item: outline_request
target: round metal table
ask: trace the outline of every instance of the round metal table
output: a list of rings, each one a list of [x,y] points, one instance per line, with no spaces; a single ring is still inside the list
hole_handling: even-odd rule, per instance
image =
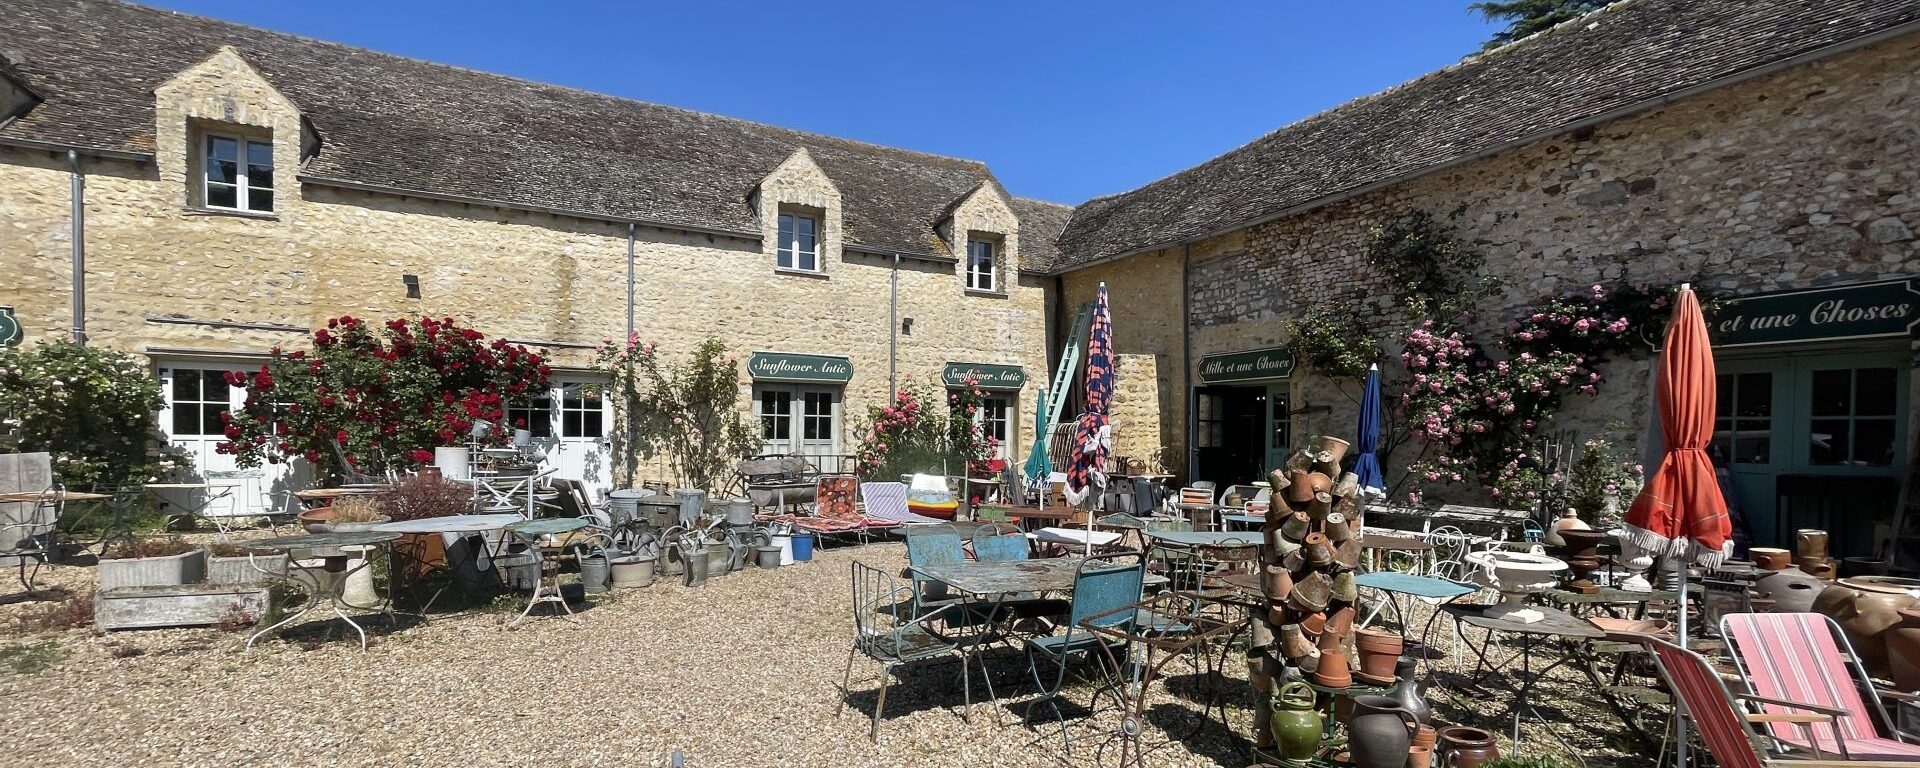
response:
[[[358,606],[344,600],[345,586],[350,575],[370,566],[374,560],[370,555],[361,559],[360,565],[348,566],[355,553],[346,551],[348,547],[380,547],[400,538],[400,533],[378,531],[358,531],[293,536],[234,542],[251,551],[287,551],[291,567],[309,577],[299,580],[312,586],[310,598],[300,610],[249,637],[246,646],[249,650],[260,637],[300,620],[325,602],[338,618],[357,632],[363,652],[367,648],[366,632],[342,609],[376,610],[367,606]],[[305,564],[302,553],[321,562],[318,567]],[[391,608],[382,605],[378,610],[384,611],[392,622]],[[291,575],[278,578],[292,579]]]
[[[531,598],[522,613],[504,624],[502,629],[509,629],[528,619],[535,606],[549,602],[559,604],[567,621],[579,624],[563,594],[559,580],[559,561],[546,555],[546,549],[540,545],[540,538],[548,536],[555,536],[580,530],[589,526],[585,518],[541,518],[512,523],[504,527],[509,534],[527,539],[531,549],[540,560],[540,576],[534,587]]]

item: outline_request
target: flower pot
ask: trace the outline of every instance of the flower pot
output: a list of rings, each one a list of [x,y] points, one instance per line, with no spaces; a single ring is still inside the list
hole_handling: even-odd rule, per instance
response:
[[[462,446],[441,446],[433,449],[433,467],[437,468],[442,476],[448,479],[463,482],[469,479],[470,459],[469,448]]]
[[[196,549],[182,554],[156,557],[98,560],[97,570],[98,588],[102,590],[124,587],[173,586],[198,583],[204,578],[206,570],[205,550]]]
[[[1796,532],[1795,551],[1798,558],[1816,561],[1823,561],[1829,559],[1829,536],[1826,531],[1817,529],[1800,529]]]
[[[1555,574],[1566,569],[1568,565],[1562,560],[1538,554],[1500,551],[1484,551],[1468,554],[1465,559],[1474,570],[1474,581],[1482,586],[1494,588],[1502,594],[1502,601],[1486,609],[1483,615],[1496,618],[1505,617],[1525,608],[1524,601],[1526,595],[1555,587]]]
[[[1280,530],[1282,537],[1293,542],[1300,542],[1306,537],[1311,529],[1311,519],[1305,512],[1290,512],[1283,521]]]
[[[1297,505],[1303,505],[1311,501],[1317,491],[1310,476],[1311,472],[1301,469],[1290,471],[1287,489],[1287,500]]]
[[[1432,768],[1434,745],[1410,745],[1406,764],[1407,768]]]
[[[405,533],[392,544],[394,572],[405,582],[414,582],[445,566],[447,559],[445,539],[441,533]]]
[[[1317,462],[1338,465],[1344,458],[1351,446],[1348,441],[1336,437],[1320,436],[1315,445]]]
[[[763,569],[775,569],[780,567],[781,547],[769,545],[757,547],[754,550],[758,566]]]
[[[1322,533],[1332,542],[1343,542],[1353,537],[1354,533],[1344,514],[1337,512],[1328,512],[1323,519]]]
[[[308,533],[328,533],[333,531],[331,520],[334,513],[330,506],[300,511],[296,517]]]
[[[1396,665],[1404,648],[1403,639],[1396,633],[1373,629],[1363,629],[1356,634],[1355,643],[1360,668],[1357,677],[1364,682],[1375,685],[1391,685],[1395,680]]]
[[[333,532],[340,533],[372,531],[377,526],[390,522],[390,518],[383,515],[374,520],[351,522],[331,522]]]
[[[1270,493],[1275,496],[1288,489],[1291,483],[1288,472],[1283,468],[1277,468],[1270,471],[1267,476],[1269,484]]]
[[[1563,542],[1564,556],[1568,558],[1585,557],[1597,557],[1597,547],[1608,537],[1605,532],[1595,531],[1588,529],[1566,529],[1559,532]]]
[[[1344,650],[1337,648],[1330,650],[1323,647],[1320,652],[1319,661],[1314,670],[1313,679],[1316,684],[1331,688],[1348,688],[1352,683],[1348,659]]]
[[[726,541],[709,541],[705,546],[708,556],[708,579],[716,578],[732,571],[732,549]]]
[[[1437,737],[1442,763],[1447,768],[1479,768],[1500,756],[1494,741],[1494,734],[1485,730],[1463,726],[1449,726],[1438,730]]]
[[[1333,579],[1333,585],[1331,589],[1331,597],[1334,601],[1351,604],[1356,603],[1358,598],[1357,585],[1353,571],[1348,570],[1338,573]]]
[[[1331,581],[1323,572],[1315,571],[1296,581],[1288,599],[1292,606],[1304,612],[1313,613],[1325,610],[1331,598]]]
[[[1290,594],[1294,586],[1290,572],[1283,568],[1275,566],[1267,566],[1263,572],[1263,590],[1268,600],[1285,600]]]
[[[1304,683],[1296,681],[1283,685],[1272,699],[1270,724],[1276,752],[1284,759],[1300,761],[1311,759],[1318,751],[1323,728],[1321,718],[1316,708],[1316,692]]]
[[[208,555],[206,559],[205,578],[207,583],[217,585],[234,585],[260,583],[276,576],[285,576],[289,566],[289,556],[285,553],[261,554],[219,557]]]
[[[1546,531],[1543,537],[1543,542],[1550,546],[1565,546],[1567,543],[1564,537],[1564,532],[1575,530],[1590,530],[1590,525],[1578,517],[1577,511],[1569,507],[1559,519],[1555,520],[1551,527]]]
[[[1324,534],[1315,532],[1307,534],[1303,541],[1303,555],[1307,564],[1317,569],[1325,568],[1334,562],[1334,554],[1332,546]]]
[[[1280,645],[1283,656],[1289,660],[1296,661],[1313,655],[1316,650],[1312,641],[1308,640],[1302,627],[1296,623],[1281,626],[1280,639]]]
[[[1792,566],[1792,553],[1786,549],[1776,548],[1751,548],[1749,552],[1757,567],[1767,571],[1780,571]]]

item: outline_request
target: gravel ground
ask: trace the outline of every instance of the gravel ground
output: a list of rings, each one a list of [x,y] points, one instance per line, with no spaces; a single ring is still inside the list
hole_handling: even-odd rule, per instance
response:
[[[371,650],[363,654],[341,625],[313,626],[241,651],[246,634],[207,629],[153,630],[97,635],[88,630],[48,631],[25,626],[22,617],[49,610],[48,602],[0,604],[0,672],[0,740],[15,765],[527,765],[665,765],[677,748],[690,766],[1029,766],[1117,764],[1117,754],[1097,751],[1120,721],[1111,709],[1079,722],[1071,755],[1048,725],[1031,731],[1018,720],[1030,691],[1000,689],[1001,725],[988,707],[976,704],[971,725],[962,720],[956,666],[947,661],[901,672],[889,698],[878,747],[866,739],[879,666],[858,658],[848,709],[837,692],[851,632],[847,564],[856,559],[891,570],[905,565],[901,544],[821,550],[813,562],[775,571],[744,570],[695,589],[663,584],[617,594],[580,609],[580,625],[538,619],[509,632],[498,629],[503,613],[485,608],[392,629],[373,621]],[[1192,736],[1201,678],[1187,673],[1156,689],[1144,735],[1155,766],[1245,766],[1245,738],[1213,725]],[[1591,766],[1649,765],[1577,672],[1562,668],[1535,695]],[[1506,698],[1434,693],[1439,717],[1505,731],[1497,716]],[[1235,733],[1249,731],[1253,700],[1236,653],[1228,668]],[[81,593],[92,590],[92,568],[62,567],[40,581]],[[15,672],[22,653],[51,662],[39,672]],[[1025,669],[1009,651],[996,665],[1010,679]],[[1529,727],[1528,753],[1559,752]]]

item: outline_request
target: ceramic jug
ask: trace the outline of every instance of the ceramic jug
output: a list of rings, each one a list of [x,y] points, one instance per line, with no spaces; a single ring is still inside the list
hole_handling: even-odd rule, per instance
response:
[[[1394,699],[1385,696],[1363,695],[1352,698],[1354,711],[1348,729],[1352,763],[1355,768],[1404,768],[1410,753],[1412,730],[1419,725]]]
[[[1321,718],[1315,707],[1316,695],[1313,689],[1303,682],[1295,681],[1281,686],[1272,701],[1270,727],[1273,734],[1277,753],[1285,759],[1305,761],[1312,758],[1318,751],[1323,728]]]
[[[1421,693],[1415,677],[1419,661],[1411,657],[1399,657],[1396,667],[1396,685],[1384,695],[1398,700],[1403,709],[1412,715],[1417,722],[1424,724],[1430,721],[1433,709]],[[1430,747],[1434,743],[1430,737],[1434,730],[1429,726],[1422,725],[1429,737],[1426,742]],[[1422,740],[1416,735],[1416,744]]]
[[[1446,768],[1478,768],[1500,756],[1494,741],[1494,734],[1485,730],[1463,726],[1450,726],[1437,731],[1442,766]]]

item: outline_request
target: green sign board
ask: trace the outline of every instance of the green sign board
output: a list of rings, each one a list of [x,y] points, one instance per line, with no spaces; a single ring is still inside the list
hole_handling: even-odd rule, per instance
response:
[[[11,347],[17,345],[22,337],[22,329],[15,315],[11,306],[0,306],[0,347]]]
[[[1018,390],[1023,388],[1026,381],[1026,375],[1022,366],[1012,365],[965,363],[954,362],[946,365],[942,373],[942,381],[947,387],[954,388],[965,387],[967,377],[972,376],[980,388],[987,390]]]
[[[838,356],[765,352],[755,352],[748,359],[748,371],[753,379],[763,381],[814,382],[845,383],[851,379],[852,371],[850,360],[843,356]]]
[[[1710,335],[1716,347],[1732,347],[1762,344],[1901,337],[1909,335],[1920,320],[1920,277],[1897,280],[1752,295],[1727,300],[1707,319]]]
[[[1295,359],[1291,352],[1282,347],[1265,349],[1207,355],[1201,358],[1199,372],[1200,381],[1209,384],[1231,383],[1289,377],[1295,366]]]

